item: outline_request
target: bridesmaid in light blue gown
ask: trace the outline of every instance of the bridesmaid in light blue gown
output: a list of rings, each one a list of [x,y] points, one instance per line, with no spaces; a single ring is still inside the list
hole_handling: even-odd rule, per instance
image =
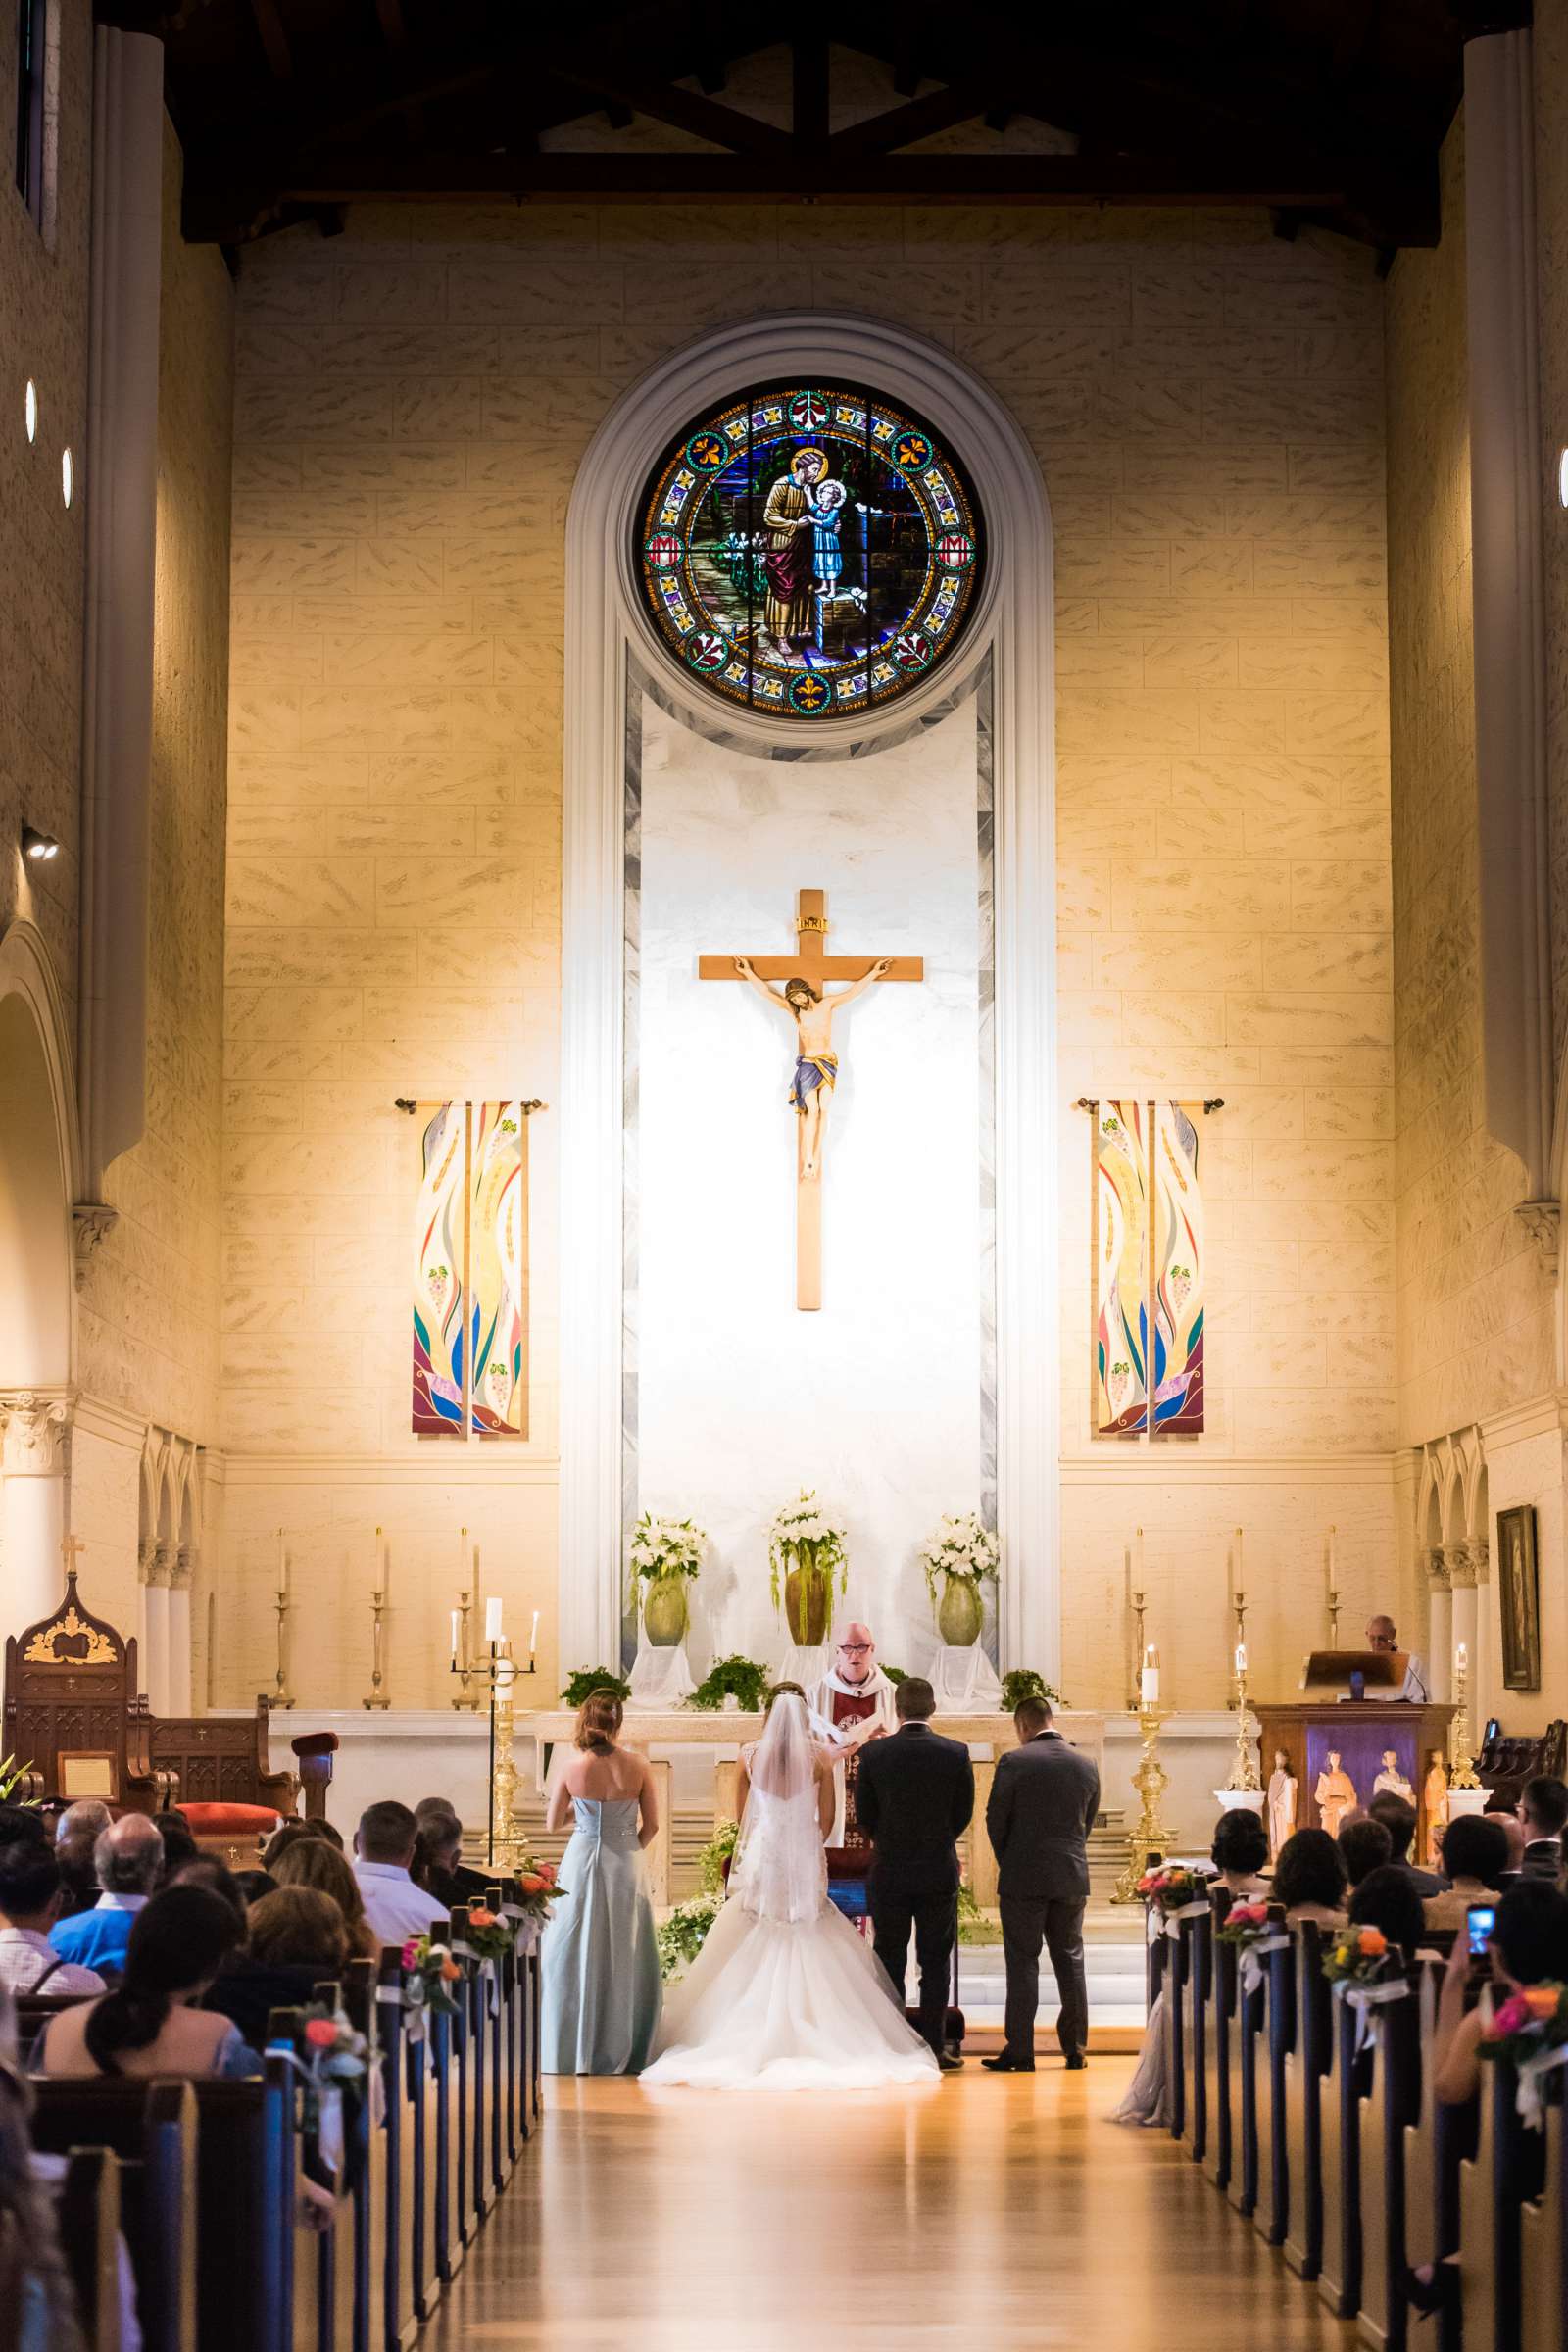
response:
[[[648,1760],[616,1744],[624,1714],[618,1697],[604,1690],[590,1693],[579,1710],[573,1752],[549,1800],[545,1827],[556,1831],[574,1818],[574,1829],[558,1874],[564,1892],[553,1906],[543,1944],[542,2062],[545,2073],[600,2075],[638,2074],[646,2063],[661,2017],[662,1985],[653,1911],[644,1883],[641,1853],[659,1832],[658,1798]]]

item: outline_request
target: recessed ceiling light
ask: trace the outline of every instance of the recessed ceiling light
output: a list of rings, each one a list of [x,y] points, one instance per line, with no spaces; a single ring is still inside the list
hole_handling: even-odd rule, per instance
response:
[[[22,828],[22,847],[24,858],[33,862],[49,862],[59,855],[59,842],[54,838],[41,833],[31,826],[24,823]]]
[[[24,396],[24,414],[26,437],[29,444],[35,442],[38,422],[38,397],[35,383],[30,377],[26,382]]]
[[[63,450],[61,463],[62,492],[64,504],[69,509],[73,503],[74,487],[74,463],[72,450],[68,447]]]

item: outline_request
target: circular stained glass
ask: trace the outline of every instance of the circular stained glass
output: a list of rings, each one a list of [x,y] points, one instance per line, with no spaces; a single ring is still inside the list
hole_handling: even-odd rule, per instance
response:
[[[886,704],[916,685],[953,655],[974,609],[985,561],[984,525],[969,477],[928,427],[874,391],[828,384],[755,390],[683,428],[651,475],[638,511],[634,563],[654,627],[689,674],[731,703],[796,723],[817,723]]]

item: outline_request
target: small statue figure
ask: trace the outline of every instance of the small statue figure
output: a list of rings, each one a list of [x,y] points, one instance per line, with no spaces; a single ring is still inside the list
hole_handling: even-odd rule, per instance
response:
[[[1399,1768],[1397,1752],[1392,1748],[1382,1752],[1382,1768],[1374,1780],[1373,1795],[1383,1791],[1390,1791],[1414,1807],[1415,1800],[1413,1788]]]
[[[1314,1799],[1320,1811],[1321,1825],[1332,1837],[1337,1837],[1344,1816],[1357,1807],[1358,1799],[1354,1785],[1343,1768],[1340,1750],[1328,1752],[1326,1769],[1319,1774],[1314,1792]]]
[[[1272,1863],[1296,1827],[1298,1782],[1289,1769],[1289,1760],[1285,1749],[1274,1750],[1274,1766],[1267,1788],[1267,1814],[1270,1859]]]
[[[1423,1858],[1426,1867],[1433,1868],[1439,1865],[1443,1833],[1447,1825],[1449,1814],[1448,1782],[1442,1748],[1434,1748],[1429,1751],[1429,1762],[1423,1788],[1423,1802],[1426,1819]]]

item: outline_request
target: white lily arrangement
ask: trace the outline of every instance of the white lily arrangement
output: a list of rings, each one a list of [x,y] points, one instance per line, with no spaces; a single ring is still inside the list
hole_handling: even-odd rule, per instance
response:
[[[656,1517],[645,1510],[635,1528],[629,1550],[630,1579],[634,1590],[638,1582],[654,1582],[675,1577],[694,1579],[700,1574],[708,1537],[690,1518]]]
[[[977,1592],[983,1582],[998,1583],[1002,1551],[998,1537],[973,1511],[959,1516],[945,1513],[938,1530],[919,1554],[930,1597],[934,1605],[939,1597],[939,1579],[946,1583],[962,1582]]]
[[[825,1577],[831,1590],[836,1578],[841,1596],[847,1589],[848,1555],[844,1531],[834,1526],[821,1511],[815,1493],[803,1490],[794,1501],[779,1508],[769,1526],[770,1590],[775,1610],[781,1606],[783,1582],[794,1569]]]

